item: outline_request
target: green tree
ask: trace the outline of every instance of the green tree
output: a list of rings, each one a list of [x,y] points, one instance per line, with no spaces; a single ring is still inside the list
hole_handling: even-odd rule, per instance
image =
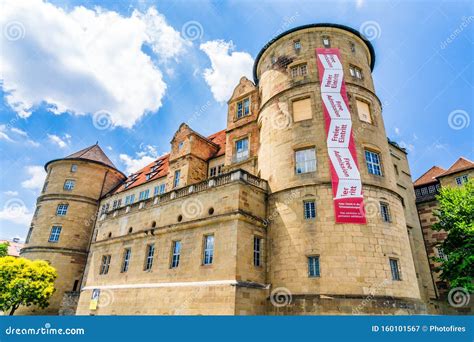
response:
[[[471,180],[461,187],[443,187],[437,197],[439,204],[439,209],[434,212],[439,221],[433,225],[433,229],[437,231],[443,230],[447,232],[447,238],[438,247],[442,249],[447,258],[442,258],[436,257],[435,260],[442,264],[435,270],[441,272],[440,277],[449,283],[451,287],[462,287],[472,293],[474,289],[473,281],[474,273],[474,181]]]
[[[9,243],[7,240],[6,242],[0,243],[0,257],[4,257],[8,255],[8,251]]]
[[[28,306],[36,305],[43,309],[49,305],[49,300],[55,290],[54,286],[54,282],[57,277],[57,272],[48,262],[41,260],[30,260],[23,258],[7,257],[0,258],[0,310],[5,312],[10,311],[9,314],[13,315],[20,305]]]

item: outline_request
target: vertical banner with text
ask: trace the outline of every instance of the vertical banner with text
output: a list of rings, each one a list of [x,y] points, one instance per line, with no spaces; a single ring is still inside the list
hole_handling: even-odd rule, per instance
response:
[[[364,210],[361,180],[357,160],[357,156],[352,133],[352,122],[345,85],[343,78],[344,74],[339,51],[335,48],[317,48],[316,55],[321,89],[321,93],[327,138],[327,146],[330,162],[335,217],[337,223],[353,223],[366,224],[366,219]]]

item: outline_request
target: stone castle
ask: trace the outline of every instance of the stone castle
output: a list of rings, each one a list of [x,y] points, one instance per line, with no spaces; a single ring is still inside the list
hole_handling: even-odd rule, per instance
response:
[[[381,103],[375,92],[371,73],[375,60],[374,48],[358,32],[346,26],[330,24],[314,24],[294,28],[277,36],[262,49],[255,60],[253,82],[243,76],[228,102],[227,128],[206,138],[183,123],[172,138],[170,152],[128,177],[118,170],[97,144],[66,157],[50,161],[45,166],[47,176],[21,256],[48,260],[58,271],[57,290],[46,310],[29,309],[27,313],[92,315],[203,314],[245,315],[252,314],[409,314],[435,312],[431,301],[438,296],[433,281],[417,210],[415,193],[405,150],[387,139],[383,121]],[[336,223],[335,212],[333,166],[328,155],[327,130],[321,93],[322,77],[315,50],[339,53],[349,116],[353,152],[363,195],[365,223]]]

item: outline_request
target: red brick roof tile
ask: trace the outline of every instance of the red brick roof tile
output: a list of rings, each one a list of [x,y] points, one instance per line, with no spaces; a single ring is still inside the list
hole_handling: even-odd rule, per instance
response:
[[[446,171],[442,168],[437,166],[434,166],[431,168],[421,176],[414,182],[414,186],[418,186],[427,184],[432,183],[437,181],[436,178],[438,176]]]
[[[438,176],[439,177],[440,177],[466,170],[473,168],[474,168],[474,163],[466,158],[462,157],[460,157],[456,162],[452,164],[450,168],[443,173]]]

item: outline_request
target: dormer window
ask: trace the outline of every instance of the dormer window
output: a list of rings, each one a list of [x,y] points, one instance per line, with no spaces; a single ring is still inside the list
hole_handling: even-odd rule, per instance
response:
[[[250,98],[247,98],[243,100],[238,102],[237,103],[237,119],[239,119],[250,114]]]
[[[330,48],[331,44],[330,46],[330,38],[327,36],[323,36],[322,39],[323,46],[326,48]]]

